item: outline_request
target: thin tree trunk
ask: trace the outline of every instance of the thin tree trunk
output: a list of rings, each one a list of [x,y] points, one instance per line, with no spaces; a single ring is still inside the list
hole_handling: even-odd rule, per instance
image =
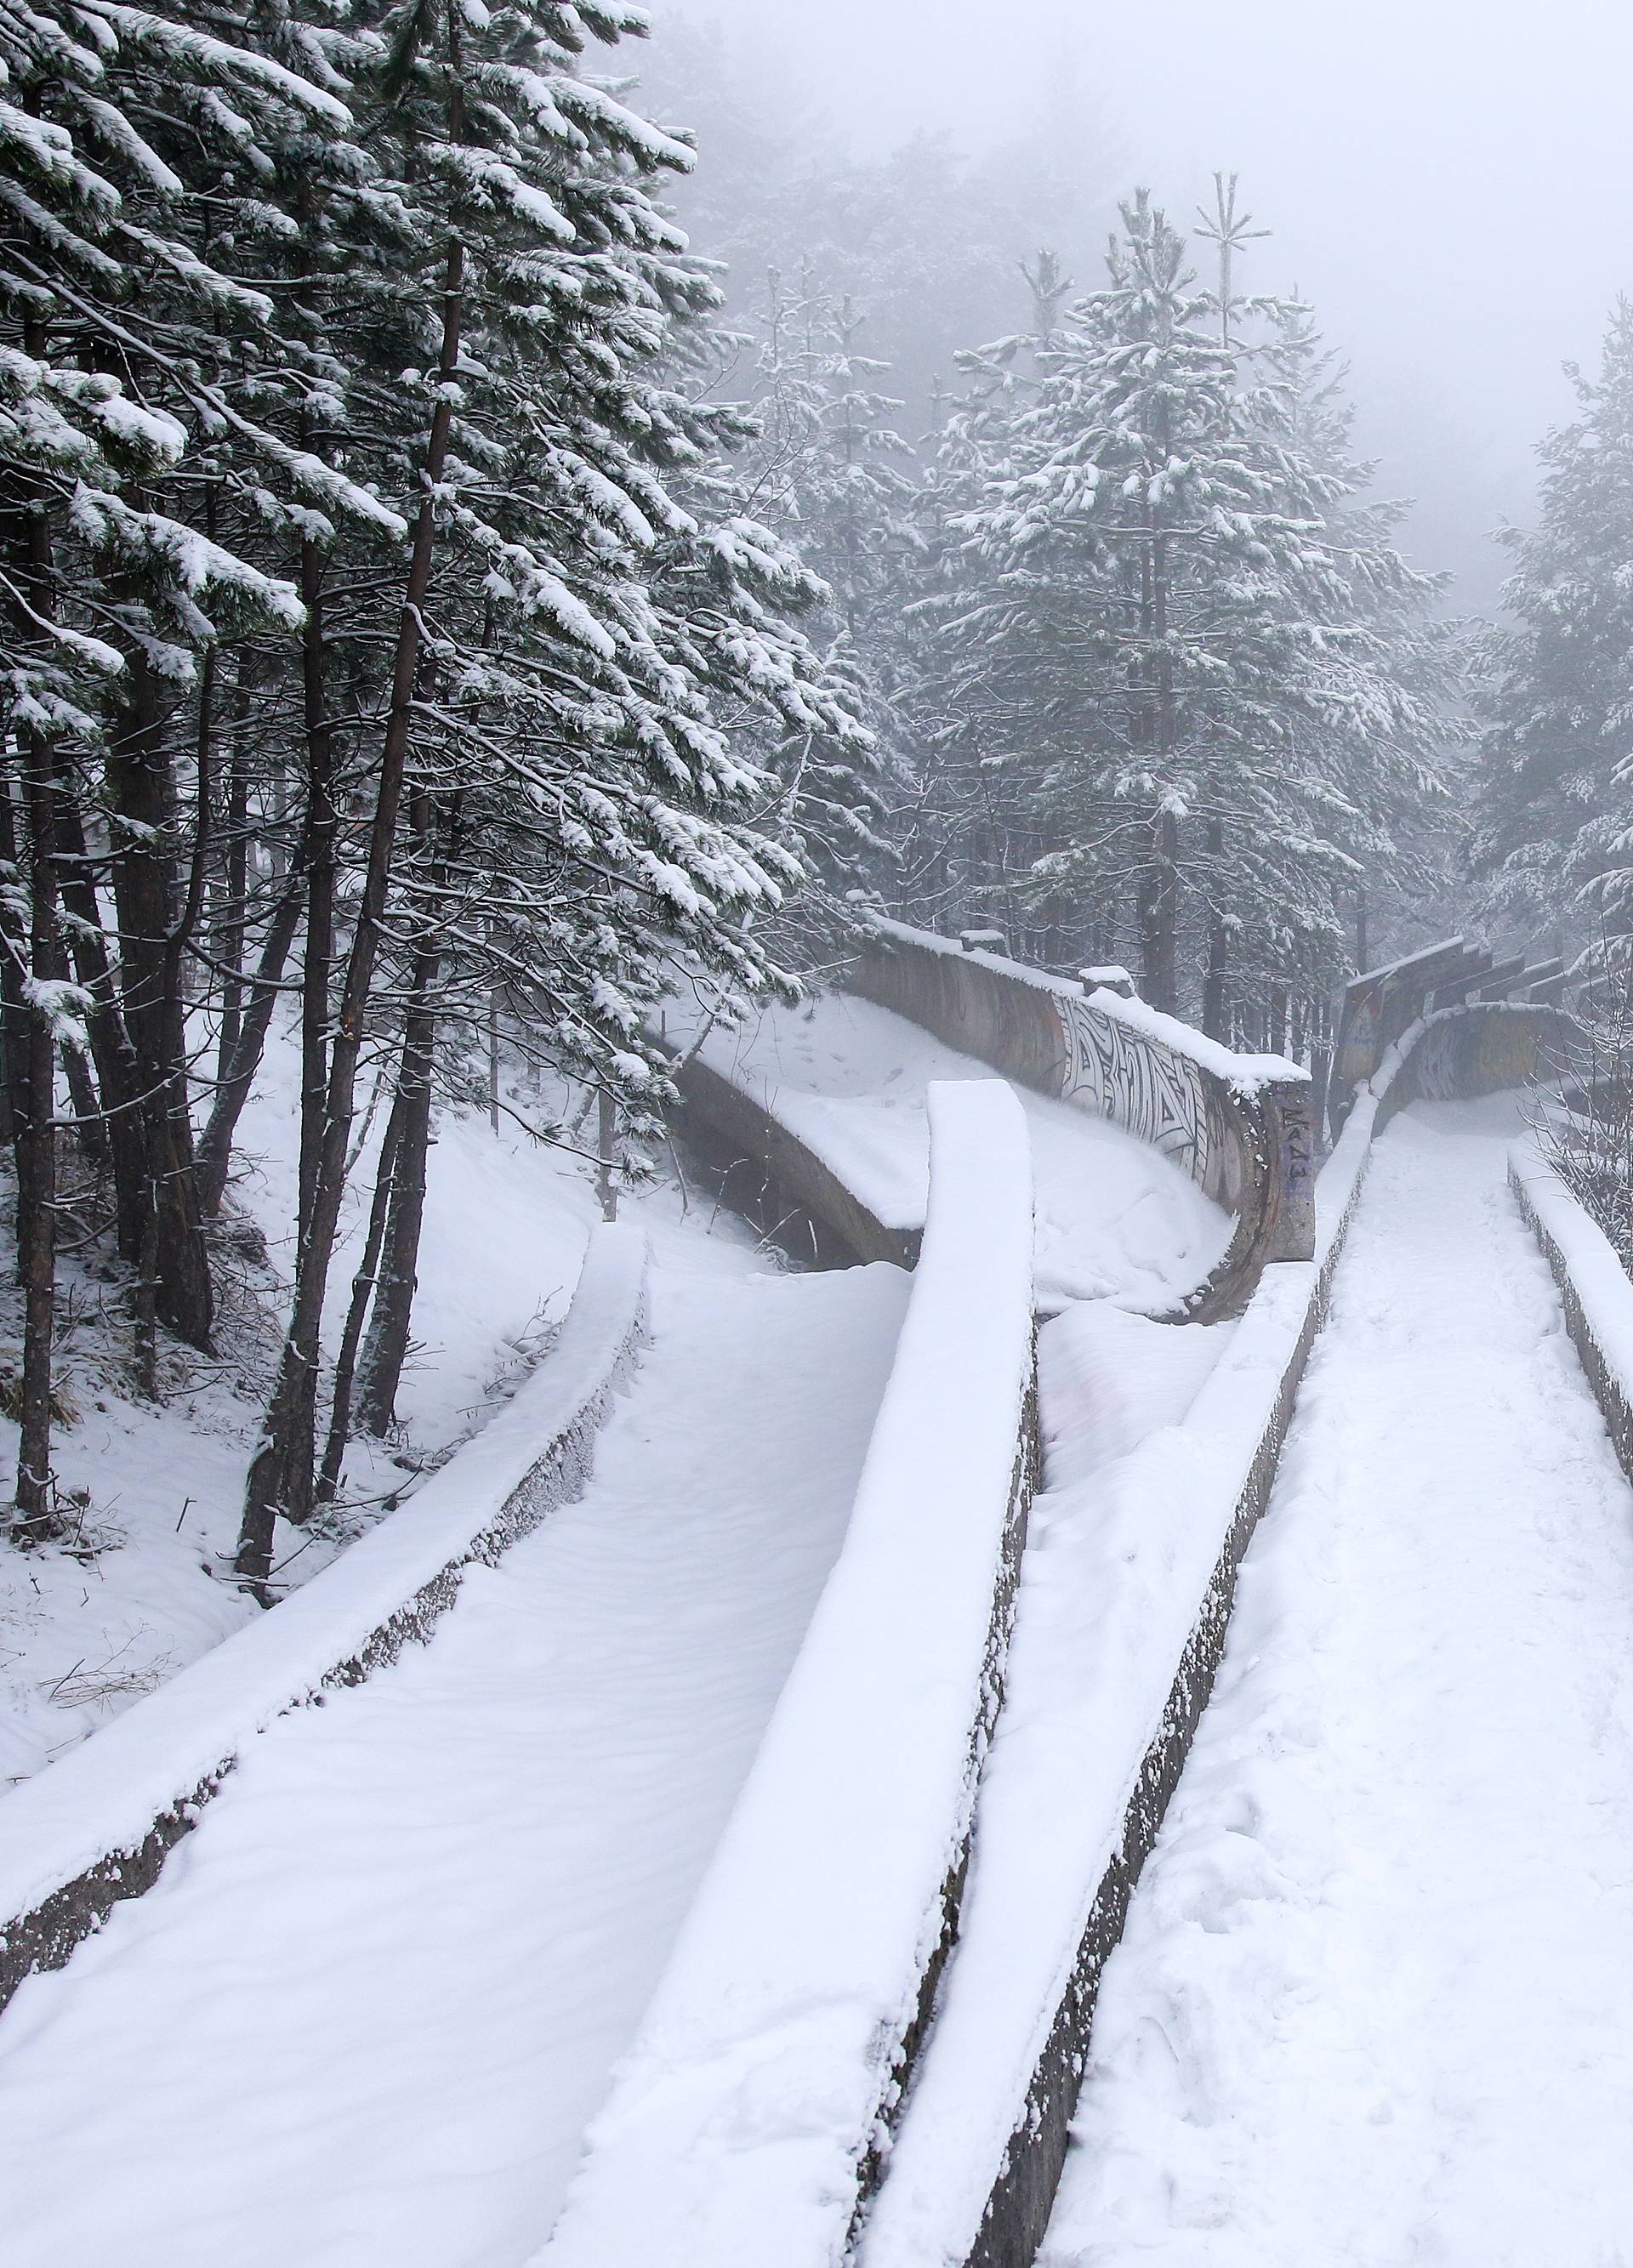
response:
[[[1229,936],[1220,901],[1220,873],[1223,862],[1223,836],[1222,824],[1215,820],[1207,826],[1206,844],[1209,873],[1209,908],[1202,1005],[1202,1027],[1206,1035],[1227,1043],[1229,1037],[1229,1013],[1226,987],[1229,959]]]
[[[284,893],[276,904],[248,990],[248,1000],[231,1059],[218,1089],[198,1149],[196,1173],[201,1212],[208,1219],[218,1214],[229,1172],[236,1126],[260,1064],[284,970],[299,923],[304,896],[299,865],[286,879]]]
[[[344,1167],[365,1020],[380,943],[410,739],[414,696],[424,634],[422,611],[429,589],[436,545],[436,490],[446,466],[463,311],[464,251],[454,237],[448,244],[444,284],[439,394],[426,446],[423,486],[395,650],[390,705],[370,828],[364,887],[344,971],[330,1055],[325,1120],[307,1233],[299,1249],[291,1319],[261,1440],[248,1474],[236,1567],[265,1604],[276,1520],[280,1509],[299,1517],[309,1508],[313,1476],[315,1391],[322,1311],[344,1192]],[[455,26],[449,18],[451,61],[450,139],[462,141]]]
[[[217,933],[217,954],[225,967],[218,1042],[217,1085],[227,1079],[242,1026],[244,991],[242,972],[248,913],[248,769],[244,758],[242,739],[248,711],[248,690],[240,659],[234,703],[234,727],[228,764],[225,821],[225,899]]]
[[[115,810],[129,824],[121,829],[112,860],[122,968],[124,1020],[137,1057],[137,1089],[131,1106],[141,1125],[156,1242],[155,1294],[159,1315],[196,1346],[209,1347],[214,1303],[195,1182],[179,981],[181,955],[172,933],[174,877],[164,838],[171,820],[171,781],[159,684],[139,647],[127,659],[129,697],[111,740],[107,772]]]
[[[612,1095],[603,1087],[598,1094],[598,1164],[596,1178],[598,1195],[604,1221],[612,1222],[617,1219],[617,1190],[615,1176],[617,1107]]]
[[[301,998],[301,1092],[297,1246],[304,1240],[311,1215],[323,1139],[327,1104],[330,990],[334,951],[336,819],[333,798],[333,731],[327,711],[325,640],[321,554],[308,542],[301,550],[301,593],[307,614],[302,643],[302,685],[307,766],[307,799],[303,840],[307,888],[307,911]]]
[[[1268,1034],[1268,1049],[1271,1053],[1285,1055],[1287,1046],[1288,990],[1283,983],[1272,984],[1269,996]]]
[[[409,1346],[425,1202],[431,1127],[436,1016],[433,998],[442,956],[428,946],[416,954],[404,1028],[394,1120],[400,1122],[383,1256],[361,1368],[358,1419],[363,1430],[383,1439],[395,1421],[395,1403]]]
[[[52,1386],[55,1324],[55,1078],[56,1042],[52,1020],[28,984],[56,976],[60,965],[56,900],[54,752],[42,734],[26,727],[18,734],[22,813],[28,844],[26,930],[18,917],[15,952],[6,951],[4,998],[9,1092],[17,1188],[16,1236],[24,1314],[15,1500],[17,1531],[24,1542],[43,1542],[57,1527],[51,1462]],[[47,621],[55,614],[51,531],[42,496],[35,497],[26,517],[21,565],[26,614]],[[15,866],[18,849],[10,784],[5,782],[3,851]],[[25,331],[33,350],[43,351],[42,328],[31,318]]]
[[[66,929],[75,978],[92,1001],[85,1019],[88,1041],[95,1069],[114,1178],[116,1243],[122,1258],[139,1264],[150,1212],[147,1166],[142,1124],[134,1106],[140,1089],[138,1067],[118,997],[91,858],[73,787],[59,769],[55,786],[55,816],[60,892],[64,910],[72,917]]]
[[[1171,1014],[1178,1012],[1178,942],[1179,883],[1179,822],[1172,813],[1164,809],[1153,814],[1149,825],[1149,874],[1143,897],[1143,990],[1151,1005]]]
[[[50,1462],[55,1248],[55,1036],[50,1020],[37,1003],[27,1003],[21,1034],[21,1076],[13,1084],[14,1146],[18,1189],[17,1233],[25,1312],[16,1501],[18,1527],[24,1537],[39,1541],[54,1532],[56,1522]],[[57,948],[54,863],[54,818],[50,754],[41,735],[24,734],[24,800],[30,840],[29,952],[31,969],[41,977],[55,967]]]
[[[319,1505],[332,1502],[337,1491],[351,1431],[351,1408],[358,1354],[370,1300],[375,1285],[393,1188],[403,1113],[401,1094],[395,1101],[382,1138],[363,1256],[353,1280],[348,1312],[336,1359],[329,1428],[314,1498]]]

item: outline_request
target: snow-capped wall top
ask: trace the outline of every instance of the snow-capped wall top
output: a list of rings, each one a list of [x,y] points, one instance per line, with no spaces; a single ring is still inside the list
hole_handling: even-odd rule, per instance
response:
[[[1249,1054],[1234,1051],[1188,1025],[1136,998],[1124,998],[1104,984],[1086,998],[1091,1011],[1187,1059],[1224,1082],[1238,1094],[1252,1095],[1274,1084],[1308,1084],[1309,1072],[1283,1057],[1269,1054]],[[871,925],[879,937],[980,965],[1007,979],[1083,1004],[1086,997],[1081,981],[1057,976],[984,948],[968,949],[935,932],[920,929],[883,917],[876,917]]]

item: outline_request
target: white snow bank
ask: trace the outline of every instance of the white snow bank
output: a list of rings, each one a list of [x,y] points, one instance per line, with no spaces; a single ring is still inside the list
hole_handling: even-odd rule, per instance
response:
[[[1321,1291],[1365,1164],[1374,1103],[1369,1096],[1318,1179],[1319,1260],[1271,1264],[1235,1326],[1168,1328],[1180,1345],[1149,1383],[1149,1409],[1172,1413],[1124,1454],[1100,1436],[1105,1414],[1094,1397],[1077,1404],[1085,1329],[1076,1312],[1046,1326],[1038,1348],[1048,1490],[1036,1499],[1021,1576],[1004,1701],[983,1776],[959,1946],[859,2253],[861,2268],[938,2268],[966,2259],[1027,2109],[1030,2088],[1071,1983],[1102,1881],[1120,1844],[1148,1752],[1162,1734],[1176,1678],[1238,1521],[1266,1486],[1284,1410],[1318,1316]],[[1187,1373],[1204,1372],[1191,1398]]]
[[[1538,1152],[1533,1140],[1526,1139],[1512,1145],[1510,1160],[1511,1175],[1525,1204],[1560,1252],[1598,1343],[1625,1395],[1633,1403],[1633,1282],[1603,1230]]]
[[[727,1830],[608,2106],[590,2127],[587,2156],[541,2264],[561,2268],[826,2268],[842,2251],[863,2166],[896,2089],[896,2066],[948,1923],[949,1881],[967,1834],[982,1724],[995,1707],[1006,1562],[1014,1535],[1031,1363],[1031,1219],[1025,1118],[1009,1091],[990,1082],[929,1089],[934,1167],[923,1251],[845,1543]]]
[[[322,1573],[9,1795],[3,1807],[6,1844],[0,1858],[0,1955],[6,1950],[5,1931],[91,1868],[137,1851],[163,1815],[200,1799],[255,1734],[350,1664],[387,1655],[453,1600],[462,1565],[495,1552],[580,1487],[589,1468],[594,1432],[639,1340],[647,1266],[646,1239],[630,1229],[602,1228],[594,1234],[571,1308],[553,1351],[492,1422],[425,1484],[410,1503],[370,1532]]]
[[[1094,1011],[1190,1061],[1229,1084],[1238,1094],[1252,1095],[1271,1083],[1308,1083],[1308,1071],[1279,1055],[1237,1053],[1190,1026],[1136,998],[1125,998],[1101,986],[1090,996]],[[968,950],[936,933],[878,917],[871,925],[881,937],[983,967],[1005,979],[1083,1002],[1085,991],[1082,982],[1053,975],[985,949]]]
[[[912,1230],[923,1223],[930,1172],[926,1094],[933,1079],[996,1081],[1001,1075],[903,1017],[856,996],[827,993],[794,1005],[771,1004],[750,1027],[711,1031],[701,1049],[704,1061],[753,1098],[814,1154],[888,1227]],[[1112,1299],[1136,1307],[1164,1309],[1207,1277],[1227,1249],[1234,1224],[1179,1166],[1128,1131],[1060,1100],[1016,1088],[1029,1125],[1036,1200],[1038,1285],[1040,1304],[1050,1308],[1073,1299]]]

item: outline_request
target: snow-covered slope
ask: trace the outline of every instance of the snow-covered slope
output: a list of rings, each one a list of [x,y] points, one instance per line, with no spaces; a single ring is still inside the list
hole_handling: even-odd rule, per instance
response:
[[[514,2268],[548,2229],[614,2059],[627,2044],[749,1764],[842,1536],[909,1285],[886,1266],[805,1278],[728,1278],[686,1269],[671,1255],[654,1273],[654,1343],[601,1442],[589,1491],[490,1569],[475,1569],[431,1641],[358,1687],[282,1719],[255,1745],[146,1897],[122,1907],[61,1972],[26,1980],[0,2028],[0,2223],[6,2268],[61,2268],[112,2258],[146,2268]]]
[[[1051,2268],[1389,2268],[1430,2259],[1458,2268],[1602,2268],[1627,2257],[1633,2205],[1633,1499],[1563,1328],[1559,1299],[1504,1182],[1512,1107],[1497,1102],[1414,1106],[1379,1144],[1268,1510],[1248,1554],[1216,1692],[1104,1981],[1074,2148],[1043,2258]]]
[[[902,1017],[854,996],[831,992],[793,1005],[770,1005],[751,1027],[712,1030],[702,1045],[705,1060],[754,1095],[833,1170],[881,1221],[894,1228],[922,1226],[927,1183],[927,1086],[932,1079],[992,1079],[1000,1075]],[[1063,1102],[1016,1086],[1029,1119],[1036,1193],[1038,1298],[1051,1307],[1075,1299],[1110,1298],[1133,1308],[1160,1309],[1202,1279],[1225,1251],[1232,1225],[1181,1168],[1125,1130]]]
[[[71,1259],[63,1264],[64,1303],[86,1320],[66,1333],[58,1374],[78,1412],[53,1442],[59,1484],[88,1498],[69,1543],[23,1552],[0,1544],[0,1789],[26,1776],[202,1654],[260,1610],[229,1580],[248,1454],[258,1425],[289,1255],[272,1244],[271,1270],[243,1268],[260,1297],[230,1290],[218,1361],[176,1351],[166,1360],[166,1402],[156,1407],[133,1398],[119,1356],[129,1336],[122,1295]],[[535,1143],[507,1121],[496,1136],[482,1116],[445,1116],[432,1152],[414,1322],[417,1344],[400,1395],[403,1440],[388,1447],[356,1441],[348,1457],[348,1509],[304,1532],[279,1527],[277,1586],[306,1581],[452,1444],[476,1428],[536,1358],[565,1311],[599,1204],[584,1163]],[[233,1202],[271,1238],[294,1215],[299,1056],[290,1033],[275,1034],[243,1123]],[[728,1212],[683,1209],[680,1190],[665,1182],[622,1199],[623,1216],[645,1228],[659,1257],[710,1275],[766,1270],[750,1233]],[[330,1344],[338,1336],[370,1191],[367,1152],[352,1185],[327,1319]],[[16,1460],[16,1427],[0,1417],[0,1462]]]

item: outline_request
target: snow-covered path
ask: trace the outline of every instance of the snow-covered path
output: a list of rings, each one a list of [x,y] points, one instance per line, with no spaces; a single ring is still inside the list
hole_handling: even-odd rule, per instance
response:
[[[1417,1107],[1380,1142],[1268,1511],[1242,1570],[1238,1607],[1214,1699],[1105,1981],[1071,2159],[1042,2258],[1049,2268],[1628,2268],[1633,2244],[1633,1499],[1566,1337],[1557,1297],[1503,1182],[1511,1110],[1494,1103]]]
[[[905,1300],[907,1277],[880,1266],[817,1277],[657,1276],[654,1346],[602,1441],[590,1491],[490,1570],[475,1569],[432,1640],[357,1689],[283,1719],[258,1742],[146,1897],[122,1908],[60,1974],[28,1980],[0,2028],[0,2257],[22,2268],[514,2268],[543,2242],[614,2059],[628,2043],[751,1756],[841,1538]]]

